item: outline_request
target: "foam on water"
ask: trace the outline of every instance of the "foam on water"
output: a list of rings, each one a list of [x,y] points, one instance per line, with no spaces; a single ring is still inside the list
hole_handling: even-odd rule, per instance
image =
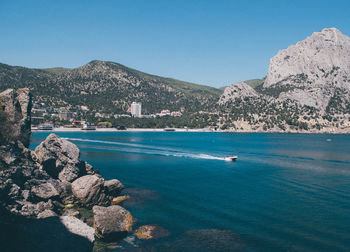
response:
[[[64,139],[72,141],[97,143],[113,145],[131,147],[135,148],[118,148],[118,151],[133,153],[139,153],[153,155],[158,155],[178,157],[189,158],[199,159],[220,160],[225,160],[224,157],[215,156],[203,153],[194,153],[184,152],[181,150],[170,148],[158,147],[160,146],[145,145],[130,143],[119,142],[90,139],[74,138],[64,138]]]

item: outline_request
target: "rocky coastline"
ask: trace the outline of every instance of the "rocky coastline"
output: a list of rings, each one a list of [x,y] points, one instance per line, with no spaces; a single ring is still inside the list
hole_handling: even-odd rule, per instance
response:
[[[51,133],[34,151],[28,150],[30,139],[30,126],[31,96],[28,89],[10,89],[0,93],[1,116],[4,120],[1,127],[0,158],[0,223],[3,231],[1,237],[4,251],[91,251],[96,238],[109,241],[113,241],[124,237],[132,231],[135,220],[129,211],[118,205],[112,205],[123,201],[118,199],[124,187],[118,179],[106,180],[89,164],[79,158],[80,152],[76,145]],[[85,218],[80,212],[80,208],[94,213],[92,218]],[[68,246],[68,241],[75,241]]]

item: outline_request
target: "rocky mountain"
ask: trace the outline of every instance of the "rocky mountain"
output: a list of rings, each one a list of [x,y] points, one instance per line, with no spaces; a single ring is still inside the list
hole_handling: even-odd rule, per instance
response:
[[[226,88],[225,88],[224,92],[220,97],[219,101],[217,102],[220,104],[225,104],[230,100],[234,100],[239,98],[243,96],[244,97],[257,97],[259,96],[257,92],[248,84],[245,82],[239,82],[234,85],[229,86]]]
[[[0,64],[0,91],[9,88],[17,88],[28,87],[33,94],[36,100],[59,106],[64,106],[68,104],[75,105],[86,105],[93,109],[100,112],[125,112],[133,101],[137,101],[142,103],[144,114],[158,112],[162,109],[179,110],[187,112],[191,112],[203,110],[207,110],[216,102],[222,91],[214,88],[157,76],[147,74],[124,66],[116,63],[95,60],[81,67],[73,69],[56,68],[46,69],[32,69],[21,67],[15,67],[3,64]]]
[[[334,28],[328,28],[313,34],[304,40],[281,51],[271,59],[267,76],[265,80],[254,88],[254,93],[248,84],[241,82],[226,88],[223,95],[219,98],[219,103],[223,109],[231,115],[229,122],[240,129],[249,130],[306,131],[349,132],[350,100],[350,38],[344,35],[338,30]]]

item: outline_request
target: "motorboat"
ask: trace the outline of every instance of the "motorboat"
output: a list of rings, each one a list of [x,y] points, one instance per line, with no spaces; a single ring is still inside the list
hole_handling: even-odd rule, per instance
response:
[[[238,157],[239,156],[228,156],[223,159],[226,161],[231,161],[231,162],[236,160]]]

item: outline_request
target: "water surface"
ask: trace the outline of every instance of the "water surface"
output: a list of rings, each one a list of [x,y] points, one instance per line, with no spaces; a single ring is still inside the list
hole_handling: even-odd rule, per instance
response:
[[[192,230],[207,229],[228,230],[239,235],[246,251],[345,251],[350,249],[350,135],[276,134],[193,133],[183,132],[72,132],[57,134],[77,144],[81,151],[81,158],[89,162],[107,179],[118,178],[136,198],[125,205],[138,220],[137,226],[148,224],[158,224],[170,231],[172,235],[162,244],[150,244],[160,251],[167,246],[174,248],[180,243],[184,251],[186,247],[185,233]],[[50,133],[32,133],[32,149]],[[227,162],[222,159],[231,154],[240,156],[237,162]],[[228,242],[227,251],[233,249]],[[215,252],[215,247],[207,250]]]

